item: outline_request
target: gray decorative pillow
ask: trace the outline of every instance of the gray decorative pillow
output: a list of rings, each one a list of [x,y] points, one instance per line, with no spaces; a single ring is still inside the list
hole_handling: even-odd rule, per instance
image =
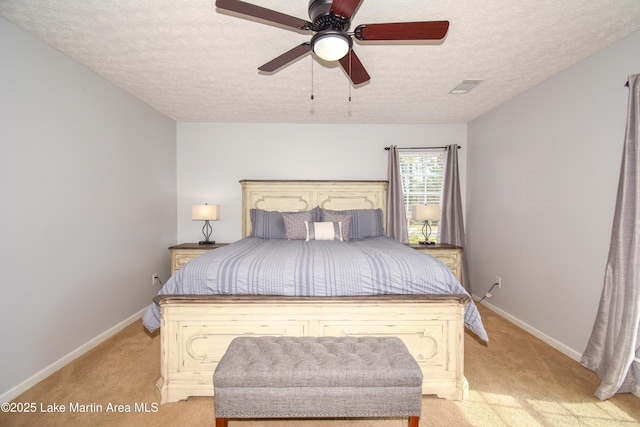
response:
[[[306,241],[317,240],[333,240],[342,241],[341,222],[313,222],[305,221],[306,231]]]
[[[314,219],[314,212],[310,210],[310,211],[297,212],[293,213],[282,213],[285,231],[285,240],[305,240],[307,235],[307,231],[305,226],[305,222],[312,222]]]
[[[352,216],[343,214],[335,213],[331,211],[323,211],[321,220],[329,222],[341,222],[342,238],[343,241],[349,241],[349,236]]]
[[[253,237],[267,239],[285,239],[285,230],[284,223],[281,212],[273,211],[268,211],[260,209],[250,209],[250,217],[252,225],[252,228],[250,237]]]
[[[352,217],[350,227],[349,236],[349,240],[385,236],[383,220],[382,209],[378,208],[379,209],[361,209],[337,211],[327,210],[322,209],[322,219],[328,213],[347,215],[351,215]]]

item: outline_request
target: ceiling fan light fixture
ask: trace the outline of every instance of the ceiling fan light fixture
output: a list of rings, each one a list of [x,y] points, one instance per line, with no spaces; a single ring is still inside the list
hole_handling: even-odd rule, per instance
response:
[[[313,36],[311,43],[314,52],[317,56],[326,61],[336,61],[344,57],[349,51],[352,45],[352,41],[350,37],[343,33],[338,31],[324,31]]]

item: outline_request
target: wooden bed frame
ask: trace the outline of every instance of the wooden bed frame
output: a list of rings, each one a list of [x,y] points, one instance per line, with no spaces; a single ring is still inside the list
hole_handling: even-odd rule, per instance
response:
[[[391,335],[400,337],[418,362],[424,373],[423,394],[434,394],[445,399],[462,400],[468,395],[468,384],[464,376],[464,307],[471,301],[467,295],[400,295],[319,298],[313,297],[248,296],[159,296],[154,299],[161,309],[161,376],[157,383],[160,403],[173,402],[193,396],[213,396],[212,376],[216,366],[232,339],[242,335],[290,335],[294,336]],[[386,181],[250,181],[242,180],[243,206],[243,237],[251,233],[250,208],[283,211],[305,211],[317,206],[332,210],[381,208],[386,213]]]

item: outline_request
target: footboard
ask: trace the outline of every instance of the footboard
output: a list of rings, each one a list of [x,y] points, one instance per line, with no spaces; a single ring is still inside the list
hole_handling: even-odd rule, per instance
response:
[[[469,390],[464,374],[463,318],[465,305],[470,301],[466,295],[394,295],[390,296],[345,297],[320,298],[312,297],[238,296],[158,296],[155,301],[161,306],[161,376],[157,384],[161,403],[173,402],[193,396],[213,396],[213,372],[232,339],[240,335],[340,336],[347,335],[358,336],[367,335],[400,337],[419,364],[424,374],[422,394],[434,394],[445,399],[464,400]]]

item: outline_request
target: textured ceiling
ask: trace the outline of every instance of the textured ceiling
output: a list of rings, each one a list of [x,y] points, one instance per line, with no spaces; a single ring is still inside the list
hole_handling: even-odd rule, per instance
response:
[[[364,0],[352,21],[352,28],[363,23],[450,20],[449,33],[442,43],[354,43],[354,48],[371,77],[371,82],[352,88],[340,66],[317,62],[309,55],[270,75],[259,73],[258,67],[310,38],[305,34],[239,17],[217,9],[213,0],[0,0],[0,15],[31,33],[177,121],[315,123],[466,123],[616,41],[640,29],[640,0],[432,0]],[[245,0],[251,3],[308,20],[307,0]],[[465,79],[479,79],[484,81],[467,95],[453,95],[448,92]]]

